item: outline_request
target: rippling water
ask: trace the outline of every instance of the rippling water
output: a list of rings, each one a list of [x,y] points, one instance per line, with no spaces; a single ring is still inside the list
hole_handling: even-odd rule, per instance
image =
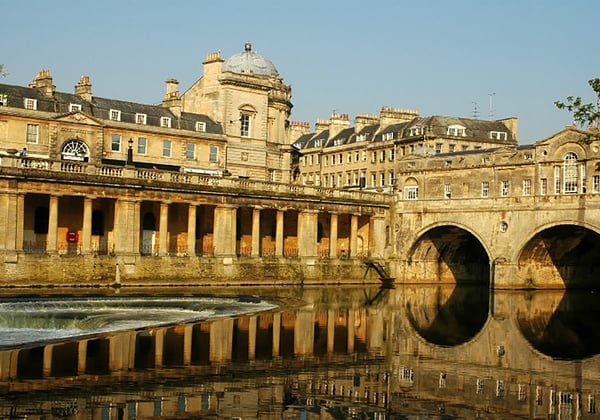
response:
[[[190,322],[267,310],[277,307],[273,303],[255,299],[204,297],[161,297],[157,298],[147,297],[100,297],[96,298],[36,298],[25,301],[19,300],[0,300],[0,346],[12,346],[30,343],[75,338],[87,335],[185,322]]]

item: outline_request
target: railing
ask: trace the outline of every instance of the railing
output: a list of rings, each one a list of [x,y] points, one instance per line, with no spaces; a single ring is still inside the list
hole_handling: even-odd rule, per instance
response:
[[[359,190],[337,189],[311,185],[301,185],[290,183],[279,183],[241,178],[211,176],[203,174],[173,172],[156,169],[145,169],[107,165],[93,165],[86,162],[44,159],[29,157],[3,156],[0,160],[0,168],[20,168],[24,170],[46,170],[52,172],[75,174],[86,174],[104,178],[137,179],[141,180],[169,182],[178,184],[193,185],[252,191],[260,191],[278,194],[282,194],[324,197],[334,199],[342,199],[359,200],[366,203],[390,203],[393,199],[393,195],[386,193]]]

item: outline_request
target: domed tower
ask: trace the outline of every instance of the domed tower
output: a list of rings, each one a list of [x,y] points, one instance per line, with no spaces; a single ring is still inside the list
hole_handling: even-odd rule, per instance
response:
[[[183,111],[208,115],[221,124],[228,139],[225,161],[228,171],[234,175],[280,182],[289,182],[290,154],[291,150],[288,133],[289,118],[291,113],[291,87],[285,84],[271,61],[252,50],[252,45],[246,42],[244,50],[223,61],[220,52],[208,54],[204,63],[204,75],[182,95]]]

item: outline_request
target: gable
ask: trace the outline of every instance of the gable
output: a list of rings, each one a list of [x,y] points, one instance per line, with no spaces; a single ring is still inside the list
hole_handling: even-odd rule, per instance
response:
[[[88,115],[81,111],[74,111],[69,113],[60,115],[54,118],[56,121],[72,123],[87,125],[100,126],[104,125],[100,121],[95,118]]]

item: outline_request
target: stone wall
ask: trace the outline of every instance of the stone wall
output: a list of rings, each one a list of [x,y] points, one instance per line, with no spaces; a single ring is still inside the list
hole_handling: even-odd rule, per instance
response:
[[[129,256],[36,255],[20,254],[11,256],[4,255],[2,272],[0,276],[0,287],[44,287],[48,286],[75,287],[103,287],[119,284],[123,286],[173,286],[184,285],[188,286],[279,285],[294,285],[381,284],[374,270],[370,270],[360,261],[343,260],[288,258],[233,258]]]

